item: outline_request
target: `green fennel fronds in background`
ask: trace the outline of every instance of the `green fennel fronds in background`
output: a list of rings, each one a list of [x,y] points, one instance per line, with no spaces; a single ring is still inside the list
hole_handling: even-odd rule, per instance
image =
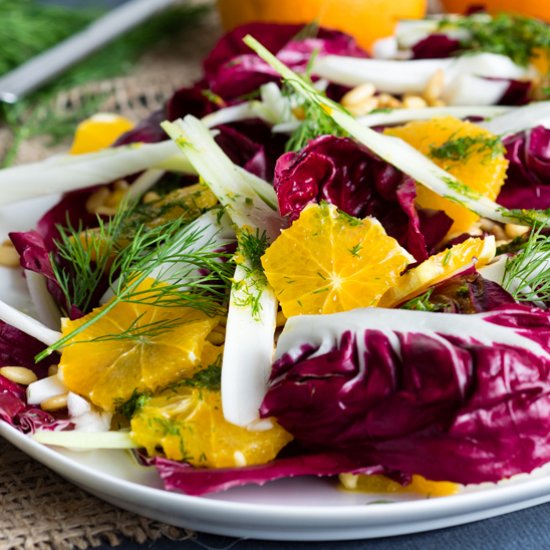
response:
[[[0,162],[1,166],[8,166],[14,162],[19,147],[24,140],[38,136],[47,136],[52,145],[59,143],[71,136],[77,123],[97,111],[105,97],[84,96],[79,106],[72,110],[56,112],[52,104],[54,97],[62,91],[88,83],[128,74],[141,55],[168,39],[172,41],[208,10],[208,6],[177,6],[162,13],[112,42],[64,74],[58,77],[55,81],[14,105],[1,105],[0,110],[0,121],[10,129],[11,142]],[[0,0],[0,75],[6,72],[85,27],[102,13],[98,10],[82,9],[44,5],[34,0]]]

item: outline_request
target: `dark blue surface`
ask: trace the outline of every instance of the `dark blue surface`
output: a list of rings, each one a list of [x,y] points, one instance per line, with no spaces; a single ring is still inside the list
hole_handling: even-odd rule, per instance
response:
[[[140,544],[127,541],[116,548],[120,550],[199,550],[203,549],[214,550],[355,550],[363,549],[374,550],[429,550],[433,549],[454,550],[511,550],[550,549],[550,503],[532,508],[486,520],[451,528],[405,536],[356,541],[338,542],[278,542],[237,539],[200,534],[188,540],[170,541],[165,539],[152,543]],[[105,546],[100,549],[105,550],[111,547]]]

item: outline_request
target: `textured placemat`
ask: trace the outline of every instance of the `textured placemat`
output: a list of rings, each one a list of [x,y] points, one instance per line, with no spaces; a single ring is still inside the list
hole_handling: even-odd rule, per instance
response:
[[[124,538],[144,543],[164,537],[175,540],[187,540],[193,533],[118,509],[82,491],[31,459],[0,437],[0,550],[61,550],[77,548],[82,550],[104,544],[117,546]],[[105,99],[99,110],[106,112],[118,112],[137,122],[151,111],[159,108],[174,90],[195,80],[201,73],[201,60],[213,45],[221,33],[214,11],[186,33],[182,41],[154,51],[144,57],[131,75],[103,82],[94,83],[59,94],[51,108],[62,110],[76,109],[85,94],[101,94]],[[15,163],[32,162],[67,149],[67,144],[54,148],[47,147],[45,139],[38,138],[22,143]],[[6,139],[7,130],[0,128],[0,150]]]
[[[186,540],[193,536],[192,532],[147,519],[112,506],[71,485],[42,465],[32,460],[6,441],[0,438],[0,550],[54,550],[85,549],[106,544],[115,546],[121,542],[123,537],[142,543],[166,537],[172,540]]]

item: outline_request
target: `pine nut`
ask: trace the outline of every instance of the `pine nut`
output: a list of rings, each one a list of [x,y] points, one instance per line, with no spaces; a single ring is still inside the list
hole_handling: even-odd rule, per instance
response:
[[[398,99],[391,95],[386,93],[383,93],[378,96],[378,106],[381,108],[396,108],[401,107],[401,103]]]
[[[506,224],[504,229],[506,236],[512,239],[525,235],[529,230],[529,228],[525,226],[514,224]]]
[[[443,69],[438,69],[433,75],[428,82],[424,91],[423,95],[425,99],[429,102],[431,102],[439,99],[443,92],[445,84],[445,74]]]
[[[419,108],[426,108],[427,104],[426,100],[419,96],[410,95],[412,96],[405,96],[403,100],[403,107],[406,108],[416,109]]]
[[[0,375],[13,382],[23,385],[28,385],[37,380],[36,374],[30,369],[25,367],[17,366],[5,366],[0,368]]]
[[[20,267],[20,260],[19,255],[16,250],[12,245],[11,241],[4,241],[0,246],[0,265],[4,267]]]
[[[129,187],[129,185],[127,181],[123,179],[122,179],[115,181],[113,185],[113,189],[116,191],[126,191]]]
[[[45,400],[40,403],[40,407],[45,411],[55,411],[63,409],[67,407],[68,393],[57,395],[49,398]]]
[[[48,376],[52,376],[57,375],[58,371],[58,365],[51,365],[48,369]]]
[[[110,193],[107,187],[103,186],[96,191],[87,199],[85,207],[88,212],[93,214],[97,213],[98,208],[104,204],[108,197]]]
[[[344,95],[341,100],[341,104],[345,107],[348,107],[356,104],[360,104],[364,102],[364,100],[371,98],[374,94],[376,90],[375,86],[371,82],[367,82],[353,88]]]
[[[160,197],[157,192],[152,191],[148,191],[143,197],[142,201],[144,204],[148,204],[156,201],[160,199]]]
[[[220,345],[224,343],[225,341],[225,335],[215,331],[212,331],[208,336],[207,338],[209,342],[215,345]]]
[[[115,207],[105,205],[101,205],[96,208],[94,213],[101,215],[109,216],[113,216],[117,213],[117,208]]]
[[[379,107],[379,100],[375,97],[365,99],[362,103],[357,103],[345,106],[348,111],[354,116],[362,116]]]
[[[485,232],[491,234],[495,236],[496,240],[506,240],[506,235],[503,228],[498,224],[490,220],[486,219],[480,219],[480,228]]]

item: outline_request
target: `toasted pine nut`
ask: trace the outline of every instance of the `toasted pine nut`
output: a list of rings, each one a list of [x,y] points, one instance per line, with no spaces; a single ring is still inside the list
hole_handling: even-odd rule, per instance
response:
[[[352,115],[357,116],[361,116],[366,114],[375,109],[379,106],[379,100],[375,97],[371,97],[367,98],[363,101],[364,102],[347,105],[345,107]]]
[[[68,393],[57,395],[49,398],[45,400],[40,403],[40,407],[45,411],[54,411],[66,408],[67,405]]]
[[[154,202],[160,199],[160,197],[157,192],[152,191],[148,191],[143,197],[142,202],[145,204],[150,204],[148,203]]]
[[[53,376],[57,374],[58,372],[58,365],[51,365],[48,369],[48,376]]]
[[[429,106],[434,107],[444,107],[447,105],[445,101],[440,99],[435,99],[437,100],[428,101]]]
[[[16,267],[20,266],[20,261],[19,256],[16,250],[12,245],[11,241],[4,241],[0,246],[0,265],[6,267]]]
[[[428,82],[424,91],[423,95],[425,99],[429,102],[439,99],[443,92],[445,83],[445,74],[443,69],[438,69],[433,75]]]
[[[495,236],[496,240],[506,240],[506,235],[503,228],[498,224],[490,220],[486,219],[481,219],[479,224],[481,229],[485,232],[491,234]]]
[[[17,366],[5,366],[0,368],[0,374],[12,382],[14,382],[23,385],[28,385],[37,380],[36,374],[30,369],[25,367]]]
[[[386,93],[383,93],[378,96],[378,106],[381,108],[397,108],[401,106],[401,102],[398,99],[391,95]]]
[[[107,187],[103,186],[93,193],[87,200],[85,205],[88,212],[93,214],[97,213],[97,209],[104,204],[108,197],[110,193]]]
[[[506,236],[512,239],[525,235],[529,230],[529,228],[525,226],[514,224],[506,224],[504,229]]]
[[[212,331],[208,336],[207,338],[209,342],[215,345],[220,345],[224,343],[225,341],[225,335],[218,332]]]
[[[427,104],[426,100],[419,96],[411,95],[409,96],[405,96],[403,100],[403,107],[408,108],[416,109],[417,108],[426,108]]]
[[[367,82],[353,88],[342,97],[341,102],[342,106],[348,107],[352,105],[359,104],[363,103],[365,99],[371,98],[374,94],[376,90],[375,86],[371,82]]]
[[[129,185],[127,181],[123,179],[122,179],[115,181],[113,185],[113,189],[116,191],[125,191],[128,189]]]
[[[95,213],[98,214],[108,216],[113,216],[117,213],[117,208],[115,207],[104,205],[100,205],[95,209]]]

